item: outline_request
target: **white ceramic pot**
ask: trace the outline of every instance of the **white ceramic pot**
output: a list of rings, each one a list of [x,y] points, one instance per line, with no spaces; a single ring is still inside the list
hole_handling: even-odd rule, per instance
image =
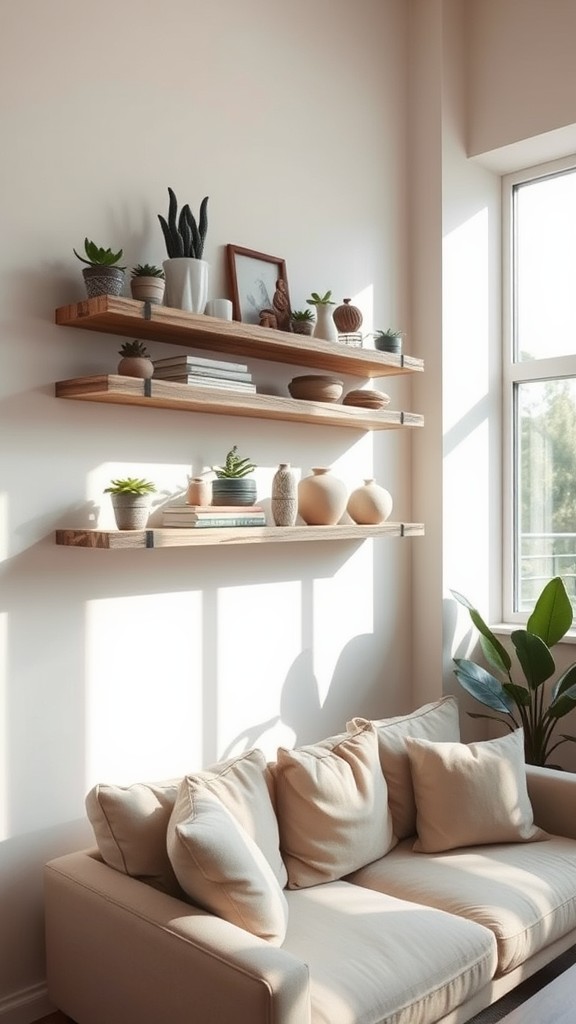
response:
[[[328,468],[318,467],[312,469],[312,475],[304,478],[298,483],[298,512],[307,525],[334,525],[338,523],[346,509],[348,495],[346,485],[332,474]]]
[[[351,518],[359,525],[376,525],[388,519],[392,511],[393,501],[389,492],[378,484],[371,478],[366,478],[363,486],[354,490],[350,495],[347,505],[347,511]]]
[[[327,304],[318,304],[315,306],[316,316],[316,322],[313,331],[313,337],[329,341],[338,341],[338,330],[333,318],[332,306]]]
[[[196,313],[204,313],[208,296],[209,274],[209,265],[206,261],[187,257],[170,258],[162,263],[165,275],[165,305],[171,308],[180,309]]]

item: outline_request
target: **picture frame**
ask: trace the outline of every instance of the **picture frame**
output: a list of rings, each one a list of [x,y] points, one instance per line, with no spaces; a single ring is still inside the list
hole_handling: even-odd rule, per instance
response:
[[[260,311],[264,309],[274,310],[274,296],[278,281],[283,281],[283,290],[288,302],[288,320],[290,305],[286,263],[284,259],[232,244],[227,244],[227,258],[233,308],[233,319],[248,324],[260,324]]]

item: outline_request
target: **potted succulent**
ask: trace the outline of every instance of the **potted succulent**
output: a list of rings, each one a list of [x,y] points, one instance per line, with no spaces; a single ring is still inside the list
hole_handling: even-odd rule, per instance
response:
[[[126,477],[128,478],[113,479],[103,493],[110,493],[117,526],[118,530],[137,530],[146,528],[150,512],[151,496],[157,489],[153,482],[140,478]]]
[[[125,268],[117,265],[123,254],[122,249],[115,253],[109,248],[99,247],[86,237],[84,245],[86,258],[82,256],[73,248],[74,253],[79,260],[87,265],[83,272],[88,297],[94,297],[104,294],[121,295],[124,285],[124,276]]]
[[[183,206],[179,215],[177,198],[173,190],[168,186],[169,198],[168,218],[158,215],[167,248],[168,259],[163,264],[166,281],[166,304],[170,307],[182,309],[203,314],[208,294],[208,263],[202,259],[208,224],[207,217],[208,196],[202,200],[197,222],[188,204]]]
[[[467,659],[454,659],[456,676],[461,686],[478,701],[504,717],[469,712],[470,717],[496,720],[504,723],[511,732],[521,726],[524,731],[525,758],[527,763],[547,767],[549,757],[557,747],[566,742],[576,743],[576,736],[564,734],[558,739],[553,735],[559,720],[576,707],[576,662],[567,668],[555,682],[550,692],[547,705],[543,686],[555,673],[555,665],[550,649],[562,639],[570,628],[573,620],[572,607],[561,578],[556,576],[547,583],[536,602],[525,628],[511,632],[511,640],[527,685],[516,683],[512,675],[512,658],[472,605],[462,594],[452,591],[453,597],[467,609],[473,623],[479,631],[482,651],[488,663],[502,678],[498,678],[483,667]]]
[[[219,506],[225,505],[248,506],[255,504],[257,495],[256,482],[252,479],[246,479],[257,467],[247,458],[239,458],[236,444],[227,454],[224,465],[212,467],[217,476],[212,485],[212,504]]]
[[[144,343],[138,340],[123,343],[119,352],[122,357],[118,365],[117,372],[121,375],[146,379],[152,378],[154,371],[154,366]]]
[[[389,328],[386,330],[381,330],[374,332],[369,336],[373,337],[375,348],[379,350],[396,354],[401,354],[402,350],[402,339],[404,336],[404,332]]]
[[[311,335],[315,320],[314,314],[308,309],[303,310],[296,310],[291,312],[291,323],[293,332],[304,335]]]
[[[154,265],[146,264],[139,264],[131,269],[131,280],[130,284],[132,297],[137,300],[142,301],[148,301],[153,304],[161,304],[164,298],[165,282],[165,277],[164,272],[161,268]]]
[[[316,292],[312,292],[310,297],[306,300],[308,304],[315,307],[316,317],[316,322],[312,332],[313,336],[324,340],[333,341],[338,341],[338,331],[333,318],[331,307],[337,305],[331,298],[331,289],[322,296]]]

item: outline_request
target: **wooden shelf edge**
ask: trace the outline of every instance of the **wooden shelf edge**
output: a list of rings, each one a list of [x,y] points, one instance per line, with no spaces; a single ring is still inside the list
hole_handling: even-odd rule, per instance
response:
[[[363,430],[379,430],[422,426],[425,418],[420,414],[387,410],[371,410],[334,403],[310,402],[272,395],[248,394],[230,389],[213,389],[153,379],[149,381],[117,375],[95,375],[56,382],[55,395],[59,398],[114,404],[135,405],[184,411],[224,414],[327,426],[335,426]]]
[[[408,355],[400,356],[371,349],[356,348],[235,321],[227,321],[158,305],[150,305],[128,298],[105,295],[57,308],[55,312],[55,324],[114,334],[210,350],[241,356],[349,373],[357,376],[370,378],[417,372],[424,370],[423,360]]]
[[[103,531],[96,529],[58,529],[55,533],[56,544],[75,547],[109,549],[151,549],[177,547],[208,546],[288,542],[361,541],[372,538],[393,537],[412,537],[424,535],[424,524],[386,522],[375,526],[363,526],[352,524],[341,524],[330,526],[260,527],[196,529],[166,528],[131,531]]]

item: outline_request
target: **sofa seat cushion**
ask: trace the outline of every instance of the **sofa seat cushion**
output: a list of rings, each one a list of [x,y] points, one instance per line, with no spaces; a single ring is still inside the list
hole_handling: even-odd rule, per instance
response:
[[[385,858],[354,873],[347,879],[362,886],[456,914],[486,927],[494,933],[498,948],[498,974],[506,974],[539,951],[576,928],[576,841],[552,836],[545,843],[509,844],[462,848],[438,854],[422,854],[412,852],[413,839],[403,841]]]
[[[444,913],[339,881],[286,893],[289,909],[289,922],[283,948],[308,964],[310,972],[311,1024],[417,1024],[430,1024],[457,1007],[490,981],[496,967],[496,949],[493,935],[486,928]]]

